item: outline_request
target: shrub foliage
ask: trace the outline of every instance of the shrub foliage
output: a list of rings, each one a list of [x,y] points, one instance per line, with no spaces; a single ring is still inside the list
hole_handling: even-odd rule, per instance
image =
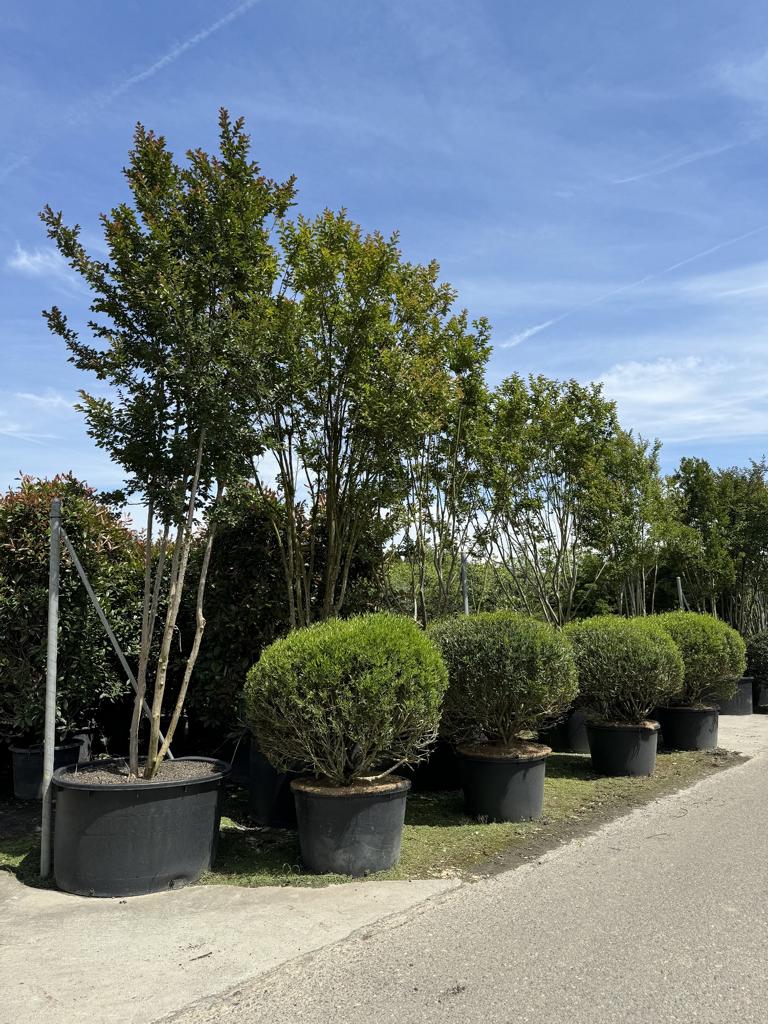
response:
[[[510,747],[521,732],[536,729],[540,722],[564,711],[577,695],[577,674],[572,652],[560,632],[551,625],[515,612],[500,611],[443,619],[433,624],[428,631],[440,650],[448,668],[450,683],[445,705],[444,730],[455,741],[484,739]]]
[[[425,755],[436,736],[447,679],[446,667],[433,643],[411,619],[384,613],[328,621],[295,631],[270,645],[249,672],[245,689],[246,717],[262,752],[277,769],[299,768],[339,785],[418,761]]]
[[[679,651],[669,635],[652,619],[599,616],[570,623],[564,631],[572,645],[578,667],[580,688],[584,705],[598,719],[605,722],[638,723],[646,719],[653,708],[668,701],[680,692],[683,679],[683,662]]]
[[[137,536],[98,501],[94,491],[69,475],[43,481],[24,476],[18,488],[10,490],[0,498],[0,736],[31,742],[41,741],[44,720],[49,554],[49,517],[52,498],[62,498],[62,522],[126,655],[135,652],[140,626],[138,614],[134,612],[140,595],[142,546]],[[128,685],[66,550],[62,548],[57,691],[57,726],[60,733],[85,725],[102,701],[113,699],[126,691]]]
[[[691,612],[676,611],[654,617],[661,627],[668,632],[680,650],[685,670],[683,687],[675,702],[688,706],[706,706],[714,701],[727,699],[735,693],[737,680],[745,671],[745,643],[735,630],[722,621],[710,615]]]
[[[768,630],[755,634],[746,641],[746,655],[747,673],[754,678],[756,682],[764,685],[768,684]]]

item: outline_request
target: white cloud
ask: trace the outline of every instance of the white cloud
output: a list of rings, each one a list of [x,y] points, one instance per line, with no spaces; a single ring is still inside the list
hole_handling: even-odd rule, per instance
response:
[[[739,63],[731,62],[725,63],[720,67],[718,76],[721,84],[729,94],[745,100],[760,103],[768,103],[768,49],[754,58]]]
[[[48,248],[42,248],[26,249],[17,242],[12,255],[7,258],[6,265],[8,269],[29,277],[47,278],[65,286],[69,289],[77,289],[81,287],[79,279],[56,249]]]
[[[45,393],[21,392],[17,392],[14,397],[20,401],[30,404],[36,407],[52,411],[58,409],[70,411],[74,409],[73,402],[51,389],[47,389]]]
[[[662,357],[650,361],[632,360],[614,365],[600,377],[606,396],[616,401],[622,423],[645,436],[657,437],[666,442],[683,442],[697,440],[722,440],[768,434],[768,364],[758,356],[750,359],[741,346],[734,345],[733,349],[741,354],[733,358],[723,355],[713,358],[689,355],[678,358]]]

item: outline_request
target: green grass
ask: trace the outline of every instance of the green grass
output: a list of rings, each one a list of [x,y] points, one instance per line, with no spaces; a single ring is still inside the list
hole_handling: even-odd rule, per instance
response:
[[[524,860],[654,798],[686,786],[735,762],[733,755],[699,752],[658,755],[656,772],[651,778],[611,778],[594,775],[589,757],[574,755],[552,755],[548,761],[543,818],[536,822],[516,824],[480,824],[465,816],[461,793],[413,793],[409,795],[400,861],[396,867],[370,878],[407,880],[446,877],[469,877]],[[222,826],[219,850],[214,869],[202,879],[206,884],[321,886],[350,879],[332,875],[316,876],[302,871],[296,835],[291,832],[250,826],[243,802],[231,799]]]
[[[537,822],[517,824],[480,824],[464,815],[461,793],[415,793],[409,794],[401,857],[397,867],[370,878],[407,880],[446,877],[470,878],[538,856],[546,849],[596,828],[603,822],[659,796],[681,788],[738,761],[734,754],[700,752],[659,754],[655,774],[649,778],[611,778],[594,775],[589,758],[576,755],[552,755],[548,761],[543,818]],[[293,832],[256,827],[249,819],[245,792],[236,789],[227,796],[215,869],[202,878],[202,883],[248,886],[320,886],[350,880],[343,876],[308,874],[301,868],[297,838]],[[27,884],[41,885],[37,876],[39,843],[29,805],[0,804],[0,870],[9,870]]]

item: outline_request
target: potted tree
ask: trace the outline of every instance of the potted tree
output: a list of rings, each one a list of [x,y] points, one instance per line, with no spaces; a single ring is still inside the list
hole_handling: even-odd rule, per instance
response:
[[[302,860],[310,871],[358,876],[390,868],[398,859],[409,782],[396,774],[398,768],[423,758],[436,737],[447,680],[446,669],[435,646],[412,620],[386,612],[320,623],[298,630],[268,646],[248,675],[245,690],[247,720],[261,750],[276,770],[287,771],[299,766],[305,775],[292,781]]]
[[[445,706],[445,728],[458,745],[466,807],[471,816],[488,821],[526,821],[539,817],[543,804],[544,782],[549,747],[531,741],[530,736],[542,722],[564,712],[577,695],[577,676],[573,656],[568,644],[556,627],[515,612],[499,611],[438,620],[428,630],[440,650],[448,668],[450,683]]]
[[[94,491],[68,474],[45,481],[22,476],[19,486],[0,496],[0,738],[11,741],[14,793],[18,799],[40,799],[42,782],[42,745],[45,694],[48,564],[48,523],[52,498],[63,498],[63,523],[113,620],[114,630],[128,650],[135,649],[138,638],[138,616],[134,610],[141,583],[141,546],[138,537],[97,498]],[[64,552],[60,575],[61,604],[57,690],[55,768],[78,763],[83,742],[74,733],[87,729],[105,704],[121,696],[128,687],[69,556]]]
[[[745,668],[745,644],[737,632],[726,624],[710,615],[676,610],[653,618],[670,635],[680,651],[684,667],[684,681],[680,692],[658,710],[664,744],[673,749],[712,749],[717,747],[719,710],[718,703],[730,699],[736,691],[738,680]],[[748,696],[751,710],[752,692],[750,679]]]
[[[260,443],[255,427],[263,401],[265,339],[271,328],[278,260],[270,238],[275,218],[283,216],[293,196],[293,181],[280,185],[264,177],[249,155],[249,140],[241,123],[220,112],[218,154],[190,151],[184,164],[176,162],[162,138],[138,125],[125,175],[132,199],[101,217],[107,256],[90,257],[80,240],[79,229],[65,226],[61,215],[47,206],[41,216],[59,251],[92,292],[91,343],[83,342],[56,306],[45,314],[51,330],[65,340],[73,363],[99,380],[98,394],[80,393],[89,433],[125,472],[125,488],[146,510],[141,638],[136,675],[138,689],[130,726],[127,759],[60,770],[54,775],[57,794],[54,857],[56,883],[69,892],[109,896],[151,892],[192,881],[211,865],[218,833],[221,787],[229,766],[204,758],[168,760],[205,630],[204,595],[219,506],[225,491],[250,471]],[[188,573],[193,536],[204,529],[205,549],[191,581],[196,593],[195,626],[163,740],[161,733],[169,661]],[[145,695],[152,705],[147,744],[140,757],[139,732]]]
[[[753,680],[753,707],[759,709],[768,705],[768,631],[761,631],[751,636],[746,643],[746,653],[747,673]]]
[[[590,713],[587,729],[592,763],[600,774],[640,776],[653,774],[655,765],[659,723],[649,719],[651,710],[680,692],[683,678],[683,662],[675,644],[667,633],[652,619],[599,616],[569,623],[564,631],[573,648],[578,668],[582,700]]]

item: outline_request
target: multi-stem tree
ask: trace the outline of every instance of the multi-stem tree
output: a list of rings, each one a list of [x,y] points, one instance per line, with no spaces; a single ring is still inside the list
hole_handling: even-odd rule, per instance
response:
[[[290,623],[298,626],[337,615],[342,609],[355,556],[364,541],[381,547],[395,529],[405,490],[403,459],[432,421],[434,404],[443,400],[449,380],[443,356],[442,326],[453,301],[453,290],[438,282],[438,265],[419,266],[403,262],[396,238],[364,233],[346,214],[326,211],[317,217],[283,224],[280,233],[285,268],[274,326],[269,401],[263,432],[266,457],[255,463],[256,479],[266,494],[276,476],[279,497],[271,506],[286,579]]]
[[[89,433],[126,473],[125,493],[139,496],[147,509],[141,643],[137,676],[138,687],[130,733],[130,772],[139,773],[139,729],[142,705],[153,666],[150,735],[144,775],[152,778],[172,742],[204,632],[203,598],[215,529],[210,529],[197,576],[196,628],[164,743],[160,741],[160,724],[170,655],[194,531],[204,524],[227,486],[243,476],[259,448],[257,425],[264,399],[266,343],[272,321],[278,260],[271,238],[276,220],[284,215],[293,198],[293,178],[282,185],[264,177],[253,159],[242,121],[233,122],[222,109],[219,120],[219,153],[212,155],[199,149],[190,151],[184,164],[177,162],[162,137],[138,125],[125,175],[133,202],[119,204],[101,218],[107,258],[89,256],[81,241],[79,227],[66,227],[60,214],[48,207],[40,214],[59,250],[92,292],[90,331],[94,343],[84,343],[56,306],[45,314],[52,331],[65,339],[73,364],[93,374],[101,387],[95,393],[80,392]]]

